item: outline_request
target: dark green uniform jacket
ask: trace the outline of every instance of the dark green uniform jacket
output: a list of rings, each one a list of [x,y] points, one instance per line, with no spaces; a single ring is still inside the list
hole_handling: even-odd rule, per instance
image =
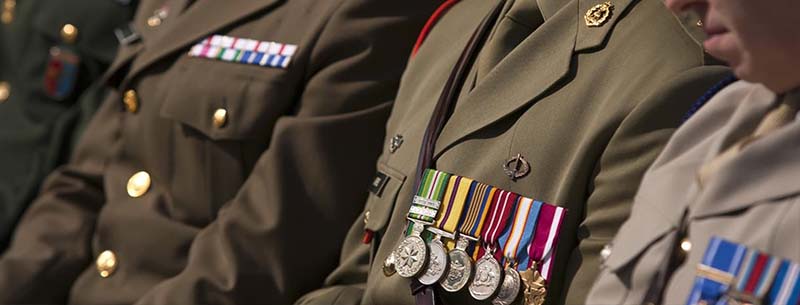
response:
[[[140,36],[121,48],[108,74],[114,89],[95,115],[69,163],[48,177],[42,191],[21,220],[10,248],[0,260],[0,303],[145,304],[286,304],[320,284],[336,265],[344,234],[360,212],[384,134],[384,125],[417,33],[439,3],[427,0],[394,1],[378,0],[220,0],[176,1],[147,0],[140,2],[133,24]]]
[[[37,192],[44,177],[56,167],[66,161],[82,123],[88,120],[105,93],[98,80],[115,55],[118,43],[113,30],[129,22],[134,12],[133,5],[111,0],[76,0],[64,1],[42,0],[0,0],[0,122],[0,248],[4,249],[19,217]]]
[[[600,269],[600,252],[629,214],[631,202],[641,178],[694,100],[722,77],[727,68],[707,66],[702,48],[660,0],[613,0],[610,17],[599,26],[589,27],[583,16],[603,0],[507,0],[501,16],[481,50],[465,86],[433,149],[436,169],[465,177],[569,209],[562,228],[547,297],[549,304],[581,305]],[[305,296],[299,304],[414,304],[407,280],[396,274],[388,277],[383,272],[384,261],[402,238],[414,192],[415,169],[425,128],[450,72],[475,28],[498,2],[483,0],[462,0],[441,18],[406,70],[387,128],[388,137],[403,136],[402,146],[391,149],[388,138],[377,169],[390,178],[382,190],[368,197],[363,218],[354,224],[346,241],[339,269],[328,278],[329,287]],[[503,164],[519,154],[531,164],[529,174],[516,180],[507,177]],[[473,300],[468,291],[442,294],[446,304],[490,304]],[[376,232],[370,246],[360,243],[365,228]]]

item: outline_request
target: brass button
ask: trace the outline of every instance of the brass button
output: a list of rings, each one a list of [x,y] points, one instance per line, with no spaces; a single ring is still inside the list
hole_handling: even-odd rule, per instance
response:
[[[62,27],[61,32],[61,36],[63,41],[70,44],[75,42],[77,38],[79,30],[74,25],[70,24],[66,24]]]
[[[16,5],[16,0],[5,0],[3,4],[3,7],[2,12],[0,15],[0,21],[4,24],[9,24],[13,21],[14,17],[14,13]]]
[[[217,128],[221,128],[224,127],[227,122],[227,110],[222,108],[220,108],[215,111],[213,115],[212,122],[213,126]]]
[[[367,225],[369,221],[370,215],[370,211],[366,211],[364,217],[364,224]]]
[[[4,103],[9,97],[10,95],[10,89],[11,91],[10,84],[7,82],[0,82],[0,103]]]
[[[685,238],[681,241],[680,246],[681,250],[685,253],[686,253],[690,252],[692,248],[692,243],[687,239],[689,238]]]
[[[96,260],[96,267],[101,277],[106,278],[112,275],[116,271],[118,264],[117,258],[115,253],[109,250],[105,250],[99,255]]]
[[[146,193],[151,185],[151,179],[149,173],[144,171],[140,171],[131,176],[127,184],[127,191],[129,195],[134,198],[140,197]]]
[[[127,111],[130,113],[136,113],[138,110],[139,103],[138,98],[138,96],[135,90],[127,90],[124,94],[123,98],[123,102]]]
[[[156,16],[152,16],[147,19],[147,25],[151,27],[156,27],[160,25],[161,25],[162,19]]]

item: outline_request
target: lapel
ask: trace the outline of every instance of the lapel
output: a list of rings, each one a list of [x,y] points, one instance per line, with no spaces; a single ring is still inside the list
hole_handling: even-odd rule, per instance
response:
[[[192,6],[179,16],[169,22],[165,22],[161,27],[150,33],[143,34],[144,47],[127,76],[126,81],[134,77],[143,70],[160,59],[192,44],[219,29],[229,25],[250,15],[255,14],[271,6],[278,4],[286,0],[226,0],[224,1],[206,1]]]
[[[548,90],[568,74],[575,52],[600,46],[605,40],[611,29],[632,0],[615,0],[615,11],[608,23],[598,28],[587,28],[582,15],[591,7],[602,2],[598,0],[572,0],[567,3],[563,0],[536,0],[546,21],[524,40],[492,69],[476,86],[470,93],[458,101],[453,112],[437,142],[434,158],[438,158],[441,154],[460,140],[526,106],[536,102],[544,97]]]
[[[692,218],[700,218],[734,212],[758,204],[764,204],[771,200],[794,196],[800,193],[800,184],[797,179],[800,175],[800,121],[795,121],[779,129],[748,145],[733,159],[721,167],[713,178],[709,180],[692,211]],[[763,114],[772,102],[775,96],[759,85],[757,91],[747,97],[741,104],[746,107],[753,107],[753,113]],[[763,115],[755,115],[750,117],[755,124],[762,119]],[[793,94],[785,98],[800,99],[800,91]]]

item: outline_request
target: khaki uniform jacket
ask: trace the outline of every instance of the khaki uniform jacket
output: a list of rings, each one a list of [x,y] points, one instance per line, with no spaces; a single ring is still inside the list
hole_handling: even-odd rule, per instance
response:
[[[599,253],[629,214],[629,207],[643,173],[652,162],[694,100],[721,77],[726,68],[704,66],[703,50],[660,1],[614,1],[613,17],[601,27],[587,27],[583,15],[600,1],[517,0],[507,2],[502,15],[468,77],[477,81],[466,85],[435,146],[436,168],[570,209],[561,234],[549,296],[551,304],[582,304],[599,269]],[[377,169],[390,177],[382,191],[369,195],[362,220],[353,225],[344,246],[340,266],[326,281],[329,286],[305,296],[298,304],[414,304],[408,281],[397,275],[385,277],[382,263],[401,240],[412,196],[417,159],[424,131],[445,82],[474,29],[495,5],[495,1],[465,0],[458,3],[439,20],[404,74],[398,97],[387,126],[387,141]],[[518,153],[531,163],[529,175],[514,181],[504,174],[503,164]],[[466,291],[443,295],[448,304],[476,304]],[[370,245],[360,243],[365,228],[377,232]],[[396,135],[403,136],[403,144],[392,153],[388,142]]]
[[[586,304],[641,304],[652,278],[667,260],[684,212],[688,212],[688,237],[691,247],[684,264],[677,269],[666,285],[663,304],[686,304],[696,275],[696,267],[701,260],[712,236],[716,236],[779,257],[800,263],[800,245],[797,241],[797,235],[800,230],[800,186],[797,178],[800,167],[797,156],[800,149],[800,122],[795,121],[749,144],[733,159],[723,165],[700,187],[697,182],[698,170],[732,144],[750,134],[775,103],[775,95],[762,86],[741,81],[733,84],[718,94],[698,113],[680,128],[644,178],[630,217],[613,241],[613,247],[605,268],[591,292]],[[796,94],[786,97],[796,99],[800,97]]]
[[[184,10],[186,1],[142,1],[133,23],[142,38],[122,48],[108,75],[115,89],[96,115],[70,163],[49,177],[41,194],[22,219],[11,246],[0,260],[0,303],[147,304],[285,304],[320,284],[336,265],[341,243],[350,224],[360,212],[384,132],[384,125],[404,67],[420,28],[438,4],[425,0],[390,2],[378,0],[230,0],[196,2]],[[188,56],[191,46],[214,34],[297,45],[297,50],[286,70]]]
[[[59,165],[66,162],[82,128],[97,108],[105,95],[100,79],[115,55],[118,43],[113,30],[131,21],[135,8],[133,4],[123,5],[117,1],[101,0],[50,1],[46,0],[1,0],[0,5],[0,249],[5,249],[17,220],[37,193],[44,178]],[[45,89],[46,80],[56,76],[47,76],[52,48],[68,50],[79,58],[72,88],[63,91],[64,96],[54,96]],[[71,25],[75,30],[71,35],[62,34],[63,30]]]

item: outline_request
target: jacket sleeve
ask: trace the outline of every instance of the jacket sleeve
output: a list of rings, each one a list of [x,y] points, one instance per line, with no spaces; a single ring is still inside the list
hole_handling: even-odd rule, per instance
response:
[[[6,304],[25,303],[65,303],[71,284],[91,261],[91,244],[96,218],[105,201],[102,176],[108,156],[114,149],[118,121],[112,117],[118,114],[118,96],[110,95],[98,112],[96,118],[92,121],[68,164],[51,174],[45,182],[39,196],[30,206],[19,223],[8,248],[0,260],[0,303]]]
[[[703,66],[684,71],[663,84],[635,106],[624,119],[612,137],[596,166],[583,220],[578,230],[578,244],[569,255],[566,278],[572,280],[561,290],[564,294],[558,304],[585,304],[586,295],[602,268],[601,251],[606,244],[610,243],[620,224],[628,218],[635,193],[644,174],[659,154],[689,109],[691,104],[709,88],[729,73],[727,69],[719,66]]]
[[[436,1],[344,0],[330,16],[311,52],[310,67],[296,107],[296,115],[280,117],[274,129],[270,146],[260,157],[253,170],[236,196],[221,209],[216,220],[202,230],[192,242],[186,267],[177,275],[158,284],[142,297],[136,304],[243,304],[248,303],[289,304],[305,292],[319,286],[337,264],[339,251],[346,231],[361,210],[383,141],[385,123],[413,42],[426,19],[437,5]]]

